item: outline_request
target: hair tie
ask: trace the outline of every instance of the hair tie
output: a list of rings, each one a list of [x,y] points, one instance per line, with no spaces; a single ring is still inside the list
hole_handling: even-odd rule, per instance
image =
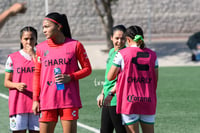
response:
[[[140,40],[144,41],[143,37],[140,35],[136,35],[134,39],[135,42],[138,42]]]
[[[48,20],[49,20],[61,26],[61,29],[63,27],[62,24],[61,24],[55,20],[47,17],[43,19]]]

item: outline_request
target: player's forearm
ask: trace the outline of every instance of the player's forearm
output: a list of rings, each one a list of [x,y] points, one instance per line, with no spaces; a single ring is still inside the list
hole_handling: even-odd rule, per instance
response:
[[[6,88],[17,88],[17,85],[18,83],[11,82],[10,80],[5,80],[4,85]]]
[[[70,75],[71,79],[74,80],[78,80],[83,78],[91,74],[92,70],[91,66],[90,65],[86,67],[85,67],[78,71],[71,74]]]
[[[2,28],[2,27],[5,23],[11,14],[10,10],[8,9],[6,10],[2,13],[0,15],[0,28]]]

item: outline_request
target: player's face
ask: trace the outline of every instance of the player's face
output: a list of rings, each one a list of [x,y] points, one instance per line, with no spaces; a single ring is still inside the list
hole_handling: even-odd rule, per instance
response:
[[[44,20],[43,23],[43,32],[47,39],[54,38],[55,38],[58,32],[60,32],[58,27],[59,26],[54,23],[48,20]]]
[[[111,38],[112,42],[113,40],[114,49],[116,50],[120,49],[125,46],[126,38],[125,40],[124,32],[118,30],[114,32],[112,37]]]
[[[31,46],[31,48],[34,48],[35,45],[37,40],[36,41],[36,37],[34,33],[30,31],[24,31],[21,38],[21,42],[23,46],[24,49],[26,49],[26,48]]]

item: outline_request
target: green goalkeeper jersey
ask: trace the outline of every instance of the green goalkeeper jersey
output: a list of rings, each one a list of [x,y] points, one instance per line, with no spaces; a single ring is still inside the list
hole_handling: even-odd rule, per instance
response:
[[[118,51],[119,50],[115,51],[114,48],[113,48],[109,51],[109,55],[107,61],[106,68],[105,77],[105,81],[103,86],[104,92],[104,98],[106,98],[108,94],[108,92],[112,90],[112,89],[115,85],[117,80],[117,76],[114,80],[110,81],[107,79],[107,75],[113,63],[113,60],[115,56]],[[117,102],[116,95],[115,93],[115,97],[114,95],[110,104],[110,106],[116,106]],[[125,48],[124,46],[123,48]]]

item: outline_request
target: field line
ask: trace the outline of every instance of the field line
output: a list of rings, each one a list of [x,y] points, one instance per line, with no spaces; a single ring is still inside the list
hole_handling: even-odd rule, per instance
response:
[[[79,122],[77,122],[77,124],[78,126],[93,132],[95,133],[99,133],[101,132],[97,129],[86,125]],[[3,99],[8,99],[8,96],[2,93],[0,93],[0,97],[5,98]]]
[[[77,122],[77,124],[78,126],[86,129],[95,133],[99,133],[101,132],[97,129],[83,124],[79,122]]]
[[[0,97],[5,98],[3,99],[8,99],[8,96],[2,93],[0,93]]]

